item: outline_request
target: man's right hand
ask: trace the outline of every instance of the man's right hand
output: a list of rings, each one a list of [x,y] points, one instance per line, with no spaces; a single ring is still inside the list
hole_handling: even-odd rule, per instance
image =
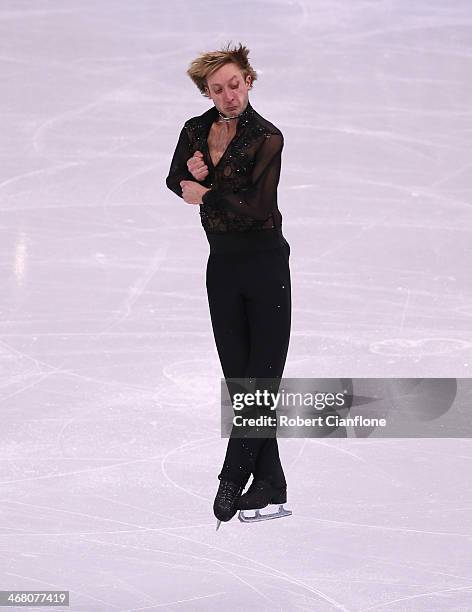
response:
[[[197,181],[203,181],[207,176],[209,172],[208,168],[203,159],[203,155],[200,151],[196,151],[192,157],[187,161],[187,166],[189,171],[192,175]]]

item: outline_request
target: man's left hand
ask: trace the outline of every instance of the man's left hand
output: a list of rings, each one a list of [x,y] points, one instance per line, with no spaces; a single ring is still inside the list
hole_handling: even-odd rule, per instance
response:
[[[185,202],[189,204],[193,204],[198,205],[202,204],[202,197],[209,189],[203,186],[195,181],[183,180],[179,182],[182,189],[182,196]]]

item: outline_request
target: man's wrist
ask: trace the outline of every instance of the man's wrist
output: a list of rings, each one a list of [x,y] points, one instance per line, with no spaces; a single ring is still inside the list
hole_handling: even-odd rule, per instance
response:
[[[203,193],[202,198],[202,203],[207,204],[211,204],[212,202],[212,197],[214,196],[214,192],[211,188],[207,188],[205,192]]]

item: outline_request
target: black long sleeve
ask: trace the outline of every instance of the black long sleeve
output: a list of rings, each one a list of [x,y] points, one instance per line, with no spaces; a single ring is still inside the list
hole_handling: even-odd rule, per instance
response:
[[[166,179],[166,186],[180,197],[182,198],[182,190],[180,184],[180,180],[195,180],[194,178],[188,170],[187,163],[188,160],[193,154],[187,132],[185,126],[181,130],[178,141],[171,163],[169,173]]]
[[[235,192],[230,190],[212,189],[204,194],[202,200],[204,204],[229,210],[237,214],[251,217],[258,220],[266,220],[277,205],[277,187],[279,182],[281,167],[281,155],[284,143],[282,134],[269,134],[258,150],[256,156],[255,165],[252,172],[252,179],[251,184]]]

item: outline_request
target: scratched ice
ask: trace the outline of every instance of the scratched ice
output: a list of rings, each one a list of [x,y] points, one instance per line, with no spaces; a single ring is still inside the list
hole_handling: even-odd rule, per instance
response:
[[[254,108],[278,126],[285,136],[279,204],[292,254],[293,328],[285,376],[468,377],[471,368],[472,86],[472,8],[469,1],[399,1],[255,0],[251,3],[201,2],[3,0],[0,9],[1,122],[0,207],[0,399],[2,412],[0,557],[1,589],[70,590],[71,611],[179,610],[450,611],[472,610],[470,441],[465,439],[377,440],[281,440],[280,449],[287,475],[290,518],[248,526],[233,520],[216,533],[212,505],[226,442],[219,437],[219,363],[212,334],[205,289],[205,270],[208,248],[196,207],[188,206],[166,189],[164,180],[182,123],[210,107],[184,73],[190,61],[202,50],[216,48],[230,40],[246,42],[259,77],[249,95]]]

